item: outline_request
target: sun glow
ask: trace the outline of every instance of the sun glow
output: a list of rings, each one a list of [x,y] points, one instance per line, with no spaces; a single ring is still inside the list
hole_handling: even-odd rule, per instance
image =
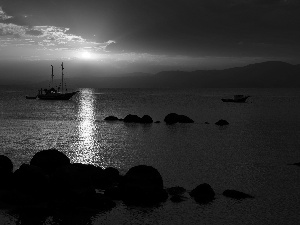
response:
[[[85,60],[96,60],[98,58],[96,54],[92,52],[88,51],[83,51],[79,52],[77,57],[80,59]]]

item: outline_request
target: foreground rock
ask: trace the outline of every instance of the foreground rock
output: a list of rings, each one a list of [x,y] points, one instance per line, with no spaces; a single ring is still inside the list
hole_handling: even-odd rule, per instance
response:
[[[222,120],[217,121],[215,124],[219,126],[229,125],[229,124],[226,120],[220,119]]]
[[[22,164],[19,169],[16,170],[13,175],[13,180],[14,188],[17,192],[15,193],[17,194],[19,199],[16,199],[16,201],[22,201],[24,200],[28,202],[34,202],[47,201],[48,199],[50,187],[49,177],[47,175],[40,167],[35,166],[26,164]]]
[[[36,166],[42,168],[47,174],[51,174],[55,172],[56,169],[62,166],[65,166],[70,164],[70,159],[63,153],[55,149],[50,149],[48,150],[43,150],[39,152],[36,153],[33,157],[30,162],[30,165]]]
[[[159,172],[154,168],[150,166],[143,165],[139,165],[131,168],[125,175],[121,182],[119,187],[120,189],[120,194],[122,199],[126,204],[141,205],[151,205],[159,203],[166,200],[168,196],[167,192],[163,188],[163,181],[161,176]]]
[[[198,185],[197,187],[190,192],[190,196],[194,198],[196,202],[200,203],[201,204],[206,204],[214,200],[215,194],[214,190],[213,190],[209,184],[205,183]]]
[[[13,164],[11,160],[6,156],[4,155],[0,155],[0,190],[3,189],[10,189],[10,188],[12,184]]]
[[[223,193],[224,196],[232,198],[239,200],[242,199],[250,198],[254,198],[254,197],[250,195],[239,191],[233,190],[225,190]]]
[[[164,120],[166,123],[167,124],[184,123],[194,123],[194,121],[188,117],[184,115],[179,115],[175,113],[171,113],[167,115]]]

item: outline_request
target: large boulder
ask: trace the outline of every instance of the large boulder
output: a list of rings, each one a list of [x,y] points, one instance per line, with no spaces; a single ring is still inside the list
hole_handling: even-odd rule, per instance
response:
[[[11,160],[6,156],[4,155],[0,155],[0,171],[1,175],[3,173],[12,173],[13,169],[13,164]]]
[[[190,196],[194,198],[196,202],[200,203],[201,204],[205,204],[210,202],[214,200],[215,194],[214,190],[213,190],[209,184],[205,183],[198,185],[197,187],[190,192]]]
[[[239,200],[242,199],[250,198],[254,198],[254,197],[250,195],[239,191],[233,190],[225,190],[223,193],[224,196],[235,199]]]
[[[0,189],[10,189],[10,188],[12,184],[12,180],[13,164],[11,160],[6,156],[4,155],[0,155]]]
[[[65,166],[70,164],[70,159],[63,153],[55,149],[49,149],[47,150],[43,150],[39,152],[36,153],[33,157],[30,162],[30,165],[37,166],[43,169],[47,174],[51,174],[55,172],[56,169],[62,166]]]
[[[194,123],[194,121],[188,117],[184,115],[179,115],[175,113],[171,113],[167,115],[164,119],[164,120],[166,123],[166,124],[183,123]]]
[[[121,182],[119,186],[121,191],[122,199],[125,203],[137,205],[147,205],[156,204],[163,201],[167,199],[168,195],[166,191],[163,188],[163,181],[161,176],[159,172],[154,168],[150,166],[143,165],[139,165],[131,168],[125,175]]]
[[[39,167],[31,165],[26,164],[22,164],[19,169],[16,170],[13,175],[13,181],[14,187],[17,191],[19,193],[24,196],[29,196],[38,201],[46,199],[48,194],[50,182],[49,184],[49,178],[43,170]]]

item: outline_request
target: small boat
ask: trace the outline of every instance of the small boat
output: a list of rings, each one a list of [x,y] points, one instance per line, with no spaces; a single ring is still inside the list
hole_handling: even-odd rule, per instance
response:
[[[36,99],[38,97],[36,96],[25,96],[27,100],[28,99]]]
[[[62,70],[62,86],[61,91],[60,93],[60,88],[56,89],[53,86],[53,76],[54,78],[53,71],[53,67],[51,64],[52,70],[52,76],[51,74],[52,80],[52,88],[48,89],[40,89],[38,92],[37,98],[43,100],[68,100],[72,98],[78,91],[72,92],[64,92],[64,86],[63,75],[64,77],[63,69],[64,71],[63,63],[61,64]]]
[[[230,102],[241,103],[245,103],[246,101],[250,96],[240,95],[234,95],[234,98],[232,99],[220,99],[224,102]]]

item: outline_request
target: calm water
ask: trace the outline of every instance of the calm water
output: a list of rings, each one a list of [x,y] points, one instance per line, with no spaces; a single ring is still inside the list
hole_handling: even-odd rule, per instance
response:
[[[96,213],[92,215],[61,215],[57,217],[48,217],[39,219],[45,224],[298,224],[300,220],[300,167],[286,165],[290,163],[300,162],[300,89],[207,89],[185,90],[133,89],[80,89],[80,93],[69,101],[54,101],[26,100],[25,95],[36,94],[35,90],[1,88],[0,93],[0,154],[5,154],[13,160],[16,169],[23,163],[28,163],[36,152],[54,147],[62,151],[71,158],[72,162],[88,163],[104,167],[113,166],[123,173],[133,166],[141,164],[150,165],[158,169],[164,180],[165,187],[182,186],[189,190],[204,182],[209,183],[217,194],[217,199],[208,205],[199,205],[191,199],[176,204],[169,201],[156,208],[127,207],[120,202],[111,211]],[[134,125],[121,122],[109,123],[102,121],[106,116],[113,115],[123,119],[127,114],[148,115],[163,123],[148,125]],[[187,115],[194,120],[195,124],[179,124],[168,126],[162,121],[169,112]],[[237,201],[223,197],[222,192],[226,189],[234,189],[254,195],[256,199]],[[23,218],[3,209],[0,213],[0,224],[18,224]],[[235,94],[251,94],[247,104],[222,103],[221,98],[231,97]],[[213,124],[220,119],[225,119],[231,124],[225,128],[220,128]]]

